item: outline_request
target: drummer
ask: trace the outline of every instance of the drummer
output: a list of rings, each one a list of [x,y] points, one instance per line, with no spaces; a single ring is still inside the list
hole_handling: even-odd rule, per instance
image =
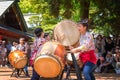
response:
[[[16,48],[18,44],[17,42],[13,42],[13,44],[11,48],[11,52],[16,50]]]
[[[88,31],[87,33],[88,25],[88,21],[86,18],[85,20],[81,20],[78,24],[77,23],[79,31],[81,35],[80,34],[80,39],[79,43],[80,41],[80,46],[75,48],[71,48],[71,52],[74,53],[80,52],[79,57],[80,60],[81,58],[81,62],[82,61],[84,65],[83,66],[83,72],[85,80],[95,80],[95,78],[93,74],[93,72],[95,68],[96,61],[97,61],[95,53],[95,47],[93,37]]]
[[[19,40],[19,43],[16,47],[17,50],[20,50],[24,52],[25,55],[26,53],[26,57],[28,55],[29,45],[25,42],[25,38],[21,37]],[[28,71],[28,66],[27,64],[24,68],[24,70],[26,74],[27,77],[30,77]]]
[[[31,66],[33,66],[33,62],[35,58],[36,54],[37,56],[37,52],[39,52],[41,50],[42,46],[45,42],[44,33],[42,28],[36,28],[34,31],[34,33],[36,37],[33,43],[33,50],[31,54],[30,63]],[[40,77],[36,72],[33,67],[33,71],[31,80],[40,80],[39,77]]]
[[[51,40],[50,34],[49,33],[45,33],[44,35],[45,41],[46,42]]]

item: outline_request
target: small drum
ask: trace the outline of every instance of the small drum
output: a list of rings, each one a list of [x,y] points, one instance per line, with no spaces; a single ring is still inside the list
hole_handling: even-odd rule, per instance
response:
[[[8,59],[11,65],[15,68],[24,68],[27,63],[27,58],[25,54],[21,51],[20,50],[16,50],[12,52],[11,51],[8,57]]]
[[[68,52],[66,55],[66,60],[68,65],[73,66],[73,62],[71,53]],[[74,55],[78,64],[81,69],[83,65],[83,64],[79,58],[79,53],[74,53]]]
[[[43,46],[41,51],[39,52],[38,53],[37,57],[35,59],[34,64],[34,68],[37,73],[42,77],[47,78],[53,78],[59,76],[62,71],[64,67],[65,61],[64,56],[66,52],[65,48],[64,47],[64,46],[57,42],[51,41],[47,42],[43,45]]]
[[[77,27],[77,24],[75,22],[68,20],[64,20],[60,22],[56,25],[56,26],[54,30],[54,36],[55,40],[56,40],[62,44],[66,47],[71,46],[75,47],[79,46],[79,43],[80,33]]]

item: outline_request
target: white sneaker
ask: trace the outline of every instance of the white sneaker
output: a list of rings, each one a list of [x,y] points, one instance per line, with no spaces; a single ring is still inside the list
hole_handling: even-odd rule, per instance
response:
[[[8,67],[6,64],[5,67]]]

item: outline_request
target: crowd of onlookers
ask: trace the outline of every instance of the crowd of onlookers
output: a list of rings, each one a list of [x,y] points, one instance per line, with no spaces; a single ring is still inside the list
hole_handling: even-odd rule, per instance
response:
[[[7,58],[11,50],[12,45],[5,39],[1,40],[0,41],[0,67],[4,66],[7,67],[9,62],[8,63],[8,58]]]
[[[96,52],[97,56],[98,59],[97,64],[95,71],[96,72],[101,72],[99,73],[104,72],[109,72],[114,71],[118,74],[120,74],[120,35],[118,36],[109,37],[105,37],[101,35],[98,35],[95,39]]]
[[[11,52],[17,49],[17,48],[20,43],[19,39],[16,41],[11,42],[6,39],[0,39],[0,67],[11,67],[11,66],[8,60],[8,57],[10,53]],[[27,50],[29,50],[27,56],[28,56],[28,60],[31,54],[32,49],[32,45],[31,42],[29,42],[25,40],[25,44],[29,45],[29,49]],[[50,36],[49,33],[45,33],[44,36],[44,37],[46,40],[50,40]]]
[[[99,36],[95,37],[95,41],[96,53],[98,59],[97,64],[95,71],[96,72],[109,72],[113,70],[118,74],[120,73],[120,36],[106,37],[105,37],[101,35],[97,35]],[[8,56],[10,52],[15,50],[17,45],[20,44],[16,42],[12,42],[12,44],[8,43],[10,42],[6,40],[0,40],[0,66],[3,67],[1,66],[9,67],[10,65],[8,60]],[[28,55],[30,56],[30,52]]]

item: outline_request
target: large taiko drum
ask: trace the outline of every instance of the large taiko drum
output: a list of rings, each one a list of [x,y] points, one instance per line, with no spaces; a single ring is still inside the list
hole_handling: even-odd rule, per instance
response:
[[[54,30],[54,36],[55,40],[56,40],[62,44],[66,47],[71,46],[75,47],[79,46],[79,43],[80,33],[77,27],[77,24],[75,22],[68,20],[64,20],[60,22],[56,25],[56,26]]]
[[[15,68],[19,68],[17,69],[21,68],[24,68],[27,63],[27,58],[25,54],[21,51],[20,50],[16,50],[12,52],[11,51],[8,57],[10,64]]]
[[[47,78],[53,78],[59,76],[62,71],[64,67],[65,61],[64,55],[66,54],[66,50],[65,50],[64,46],[57,42],[53,41],[48,41],[50,42],[46,42],[43,46],[41,51],[39,52],[38,53],[37,57],[35,59],[34,64],[34,68],[37,73],[42,77]]]

